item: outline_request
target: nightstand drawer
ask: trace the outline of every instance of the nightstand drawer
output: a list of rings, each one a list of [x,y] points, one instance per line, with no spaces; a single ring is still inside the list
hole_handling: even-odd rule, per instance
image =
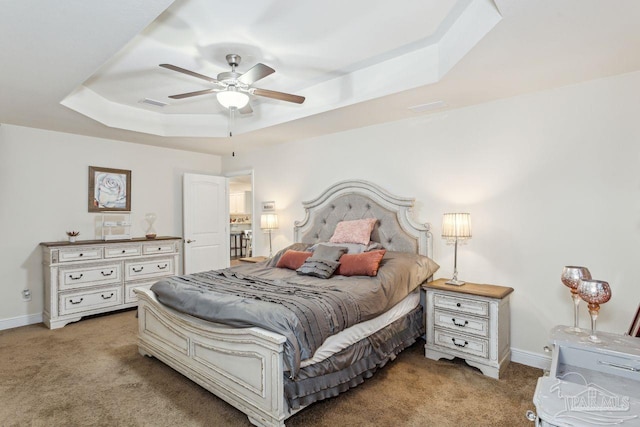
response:
[[[157,277],[171,275],[175,274],[173,258],[157,258],[152,260],[133,262],[127,262],[125,269],[125,280],[133,280]]]
[[[489,330],[488,319],[484,318],[477,318],[467,315],[453,312],[437,310],[437,308],[434,313],[435,326],[462,331],[462,332],[484,337],[489,337]]]
[[[60,269],[58,281],[60,290],[72,289],[99,285],[103,285],[121,282],[121,264],[115,262],[114,264],[91,266],[79,266],[73,269],[69,268]]]
[[[483,339],[470,337],[462,334],[458,334],[454,332],[450,332],[438,329],[435,329],[435,344],[453,350],[463,353],[484,358],[488,358],[488,341]]]
[[[489,303],[485,301],[441,294],[434,294],[434,305],[438,308],[442,308],[454,311],[472,314],[482,316],[488,316],[489,310]]]
[[[117,286],[88,292],[78,292],[71,294],[59,294],[59,311],[60,315],[72,314],[101,308],[119,305],[122,303],[121,287]]]
[[[59,254],[59,262],[64,262],[81,261],[98,259],[102,259],[102,248],[93,248],[90,247],[86,248],[60,249]]]
[[[105,258],[125,257],[134,256],[139,256],[141,253],[141,247],[138,245],[122,245],[124,246],[111,247],[105,248]]]

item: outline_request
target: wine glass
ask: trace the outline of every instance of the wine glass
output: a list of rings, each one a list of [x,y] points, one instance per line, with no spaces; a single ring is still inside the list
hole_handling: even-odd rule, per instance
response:
[[[609,285],[607,282],[599,280],[581,280],[578,286],[578,293],[583,300],[588,303],[588,307],[591,318],[591,333],[588,339],[592,342],[597,343],[603,341],[596,336],[596,321],[601,304],[605,303],[611,299],[611,290]]]
[[[561,276],[562,283],[566,286],[570,288],[571,294],[574,304],[574,326],[565,329],[566,332],[575,333],[579,333],[583,331],[579,328],[579,309],[580,297],[578,294],[578,287],[580,280],[589,280],[592,278],[590,272],[586,267],[576,266],[564,266]]]

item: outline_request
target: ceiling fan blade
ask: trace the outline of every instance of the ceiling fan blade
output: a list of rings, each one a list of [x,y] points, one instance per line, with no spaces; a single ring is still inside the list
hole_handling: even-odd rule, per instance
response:
[[[204,95],[206,94],[218,92],[220,90],[214,89],[207,89],[203,90],[192,92],[174,95],[169,96],[169,98],[174,99],[181,99],[195,96]]]
[[[305,101],[305,97],[300,96],[281,92],[263,89],[257,88],[251,88],[250,91],[252,94],[285,101],[301,104]]]
[[[198,78],[208,81],[212,83],[216,83],[220,82],[217,79],[200,74],[171,64],[159,64],[159,66],[165,68],[182,73]]]
[[[253,112],[253,110],[250,104],[246,103],[248,104],[242,108],[238,110],[240,114],[249,114]]]
[[[238,80],[243,83],[249,85],[275,72],[275,70],[268,66],[262,63],[258,63],[253,67],[243,74]]]

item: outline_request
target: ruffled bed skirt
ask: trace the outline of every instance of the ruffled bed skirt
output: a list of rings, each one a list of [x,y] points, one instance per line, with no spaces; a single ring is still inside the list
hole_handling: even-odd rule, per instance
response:
[[[416,339],[424,334],[423,307],[419,306],[404,317],[399,319],[377,332],[368,337],[363,339],[325,360],[301,369],[294,381],[285,375],[284,388],[284,393],[290,409],[294,410],[318,401],[335,396],[361,384],[366,378],[370,378],[378,370],[394,359],[400,352],[414,343]]]

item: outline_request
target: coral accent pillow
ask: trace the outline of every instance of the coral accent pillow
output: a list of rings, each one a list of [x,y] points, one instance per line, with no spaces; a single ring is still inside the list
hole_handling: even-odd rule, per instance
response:
[[[335,274],[346,276],[353,276],[357,275],[368,276],[376,276],[377,274],[380,263],[387,251],[383,249],[357,254],[345,254],[340,259],[340,264]]]
[[[280,257],[275,267],[282,268],[287,268],[292,270],[296,270],[301,267],[306,260],[314,253],[312,252],[288,250]]]
[[[371,233],[377,220],[373,218],[367,218],[367,219],[344,221],[338,223],[332,237],[330,239],[330,243],[356,243],[366,245],[368,245],[370,241]]]

